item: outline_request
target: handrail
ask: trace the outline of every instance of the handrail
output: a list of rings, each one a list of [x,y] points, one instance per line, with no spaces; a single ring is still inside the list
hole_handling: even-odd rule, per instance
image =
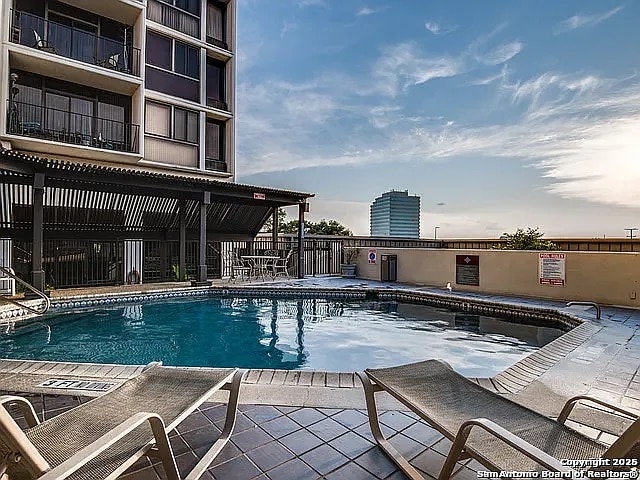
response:
[[[596,319],[600,320],[601,316],[601,308],[596,302],[582,301],[571,301],[566,304],[566,308],[575,305],[580,305],[591,306],[596,308]]]
[[[50,300],[48,296],[43,292],[42,292],[23,280],[8,269],[4,267],[0,266],[0,272],[4,273],[8,277],[12,278],[44,300],[45,304],[43,310],[41,311],[37,309],[21,303],[15,300],[5,297],[0,297],[3,300],[13,304],[30,312],[34,314],[41,315],[45,313],[49,310],[50,306]]]

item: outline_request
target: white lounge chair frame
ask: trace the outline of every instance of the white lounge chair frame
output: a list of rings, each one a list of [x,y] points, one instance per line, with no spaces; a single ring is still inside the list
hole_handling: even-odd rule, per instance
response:
[[[10,395],[0,396],[0,445],[5,452],[4,458],[0,458],[0,477],[6,472],[12,472],[12,463],[20,464],[20,479],[26,473],[32,478],[40,480],[57,480],[72,477],[95,458],[115,447],[128,435],[148,424],[153,434],[153,440],[142,444],[138,450],[108,475],[83,471],[79,478],[104,478],[108,480],[116,479],[130,466],[143,456],[155,456],[161,459],[167,480],[181,480],[168,437],[169,433],[214,392],[220,389],[230,390],[224,426],[220,436],[204,456],[185,478],[185,480],[196,480],[204,473],[229,440],[235,424],[240,385],[246,371],[234,369],[216,369],[220,371],[210,388],[203,389],[199,398],[193,398],[190,407],[180,413],[168,426],[157,413],[141,411],[135,413],[112,429],[53,467],[44,457],[43,454],[21,429],[10,415],[6,408],[11,405],[17,406],[23,414],[29,429],[34,428],[56,419],[57,417],[40,423],[31,403],[24,398]],[[113,393],[136,379],[137,376],[95,400],[107,398]],[[91,401],[58,416],[64,416],[77,409],[84,408],[86,412],[91,406]],[[177,375],[182,375],[188,379],[191,372],[178,369],[173,369]],[[146,372],[156,372],[160,369],[169,370],[167,367],[153,366]],[[206,382],[206,372],[200,374],[199,381]],[[100,408],[104,408],[104,402],[100,402]]]

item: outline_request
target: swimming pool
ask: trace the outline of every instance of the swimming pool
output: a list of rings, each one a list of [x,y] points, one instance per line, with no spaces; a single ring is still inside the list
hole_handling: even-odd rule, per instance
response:
[[[0,335],[0,358],[82,362],[140,364],[161,360],[167,365],[289,369],[311,369],[331,371],[348,371],[399,364],[431,358],[446,359],[457,371],[470,376],[493,376],[563,333],[559,328],[530,325],[498,318],[453,311],[441,308],[388,301],[342,300],[315,298],[293,299],[261,298],[203,297],[105,306],[53,314],[41,318],[42,323],[34,324]]]

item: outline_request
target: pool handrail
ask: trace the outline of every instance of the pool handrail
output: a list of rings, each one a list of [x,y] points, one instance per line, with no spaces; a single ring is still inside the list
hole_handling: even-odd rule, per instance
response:
[[[596,319],[600,321],[601,315],[601,308],[596,302],[584,301],[571,301],[566,304],[566,308],[575,305],[582,305],[595,307],[596,311]]]
[[[0,296],[0,300],[13,304],[29,312],[37,315],[41,315],[47,312],[51,305],[49,297],[43,292],[37,289],[19,277],[9,269],[0,266],[0,272],[13,279],[44,300],[44,309],[38,309],[4,296]]]

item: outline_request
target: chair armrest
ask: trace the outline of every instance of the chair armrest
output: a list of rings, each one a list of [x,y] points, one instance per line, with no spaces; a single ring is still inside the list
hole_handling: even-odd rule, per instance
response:
[[[591,402],[605,407],[627,416],[634,420],[639,418],[639,415],[600,399],[586,395],[579,395],[571,398],[566,402],[557,420],[560,423],[564,424],[576,404],[582,400]]]
[[[166,437],[164,422],[158,414],[143,412],[139,412],[130,417],[119,425],[76,453],[68,459],[53,469],[41,476],[38,480],[60,480],[66,478],[76,471],[144,423],[148,421],[150,424],[157,442],[160,433]]]
[[[0,405],[6,409],[6,405],[16,404],[19,408],[25,419],[29,428],[34,427],[40,423],[40,422],[31,403],[26,399],[22,397],[10,395],[4,395],[0,397]]]
[[[485,418],[476,418],[463,423],[459,429],[452,449],[456,448],[461,450],[464,446],[472,428],[476,426],[481,428],[538,463],[549,470],[563,472],[574,472],[570,467],[563,465],[561,461],[555,458],[502,427],[494,422]]]

